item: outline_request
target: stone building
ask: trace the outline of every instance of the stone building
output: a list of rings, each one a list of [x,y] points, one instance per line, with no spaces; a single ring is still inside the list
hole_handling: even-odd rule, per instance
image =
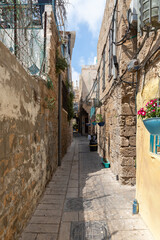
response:
[[[111,168],[117,179],[119,179],[122,184],[135,184],[136,171],[135,167],[136,153],[136,127],[135,104],[135,74],[128,71],[128,65],[136,53],[136,30],[134,26],[127,21],[127,11],[129,10],[131,1],[125,1],[107,0],[98,42],[97,51],[98,66],[97,67],[97,86],[99,99],[102,107],[96,108],[96,114],[101,114],[105,122],[105,126],[101,127],[97,126],[98,141],[99,147],[99,155],[109,160]]]
[[[62,100],[60,106],[57,100],[62,98],[62,91],[59,87],[59,80],[56,67],[57,57],[56,51],[58,47],[61,53],[59,45],[59,36],[54,14],[51,6],[44,6],[48,16],[46,39],[47,45],[46,49],[47,63],[47,68],[42,78],[38,76],[33,76],[26,71],[20,62],[1,41],[0,44],[0,50],[1,54],[0,63],[0,86],[1,90],[0,101],[0,239],[7,240],[17,240],[19,232],[23,229],[36,206],[39,199],[42,194],[47,183],[50,179],[57,167],[59,162],[59,142],[62,137],[58,134],[59,132],[58,114],[61,112],[61,126],[63,137],[61,144],[61,158],[65,153],[67,148],[70,144],[72,140],[72,130],[71,125],[68,120],[68,112],[63,107]],[[66,77],[67,73],[63,73],[61,78],[62,82],[66,83]],[[74,45],[74,39],[73,37],[72,48]]]
[[[79,90],[78,81],[76,81],[76,86],[73,86],[74,98],[73,102],[74,112],[74,117],[73,121],[74,129],[77,130],[78,130],[79,119],[78,118],[79,101]]]
[[[153,234],[155,240],[160,240],[160,194],[159,190],[160,182],[160,176],[159,172],[160,168],[160,156],[159,150],[160,142],[158,133],[157,131],[157,135],[151,135],[144,125],[142,119],[137,119],[137,152],[136,163],[137,167],[136,182],[136,197],[138,201],[139,205],[139,210],[141,215]],[[146,19],[142,17],[144,12],[139,12],[138,25],[138,35],[137,44],[139,52],[137,57],[140,62],[140,68],[137,75],[137,110],[144,108],[146,111],[146,105],[151,99],[160,99],[160,29],[160,25],[158,20],[158,16],[160,11],[159,1],[147,1],[151,3],[151,10],[154,3],[155,15],[154,17],[152,11],[151,14],[147,6],[146,9]],[[150,31],[154,29],[156,31]]]
[[[79,128],[80,132],[82,135],[86,135],[89,133],[91,133],[91,129],[85,124],[89,123],[90,119],[90,111],[92,104],[92,99],[90,98],[88,102],[87,98],[89,97],[90,93],[92,90],[93,85],[96,78],[97,70],[97,66],[95,65],[90,65],[86,66],[83,66],[81,70],[79,88],[80,95],[79,98]],[[94,92],[92,95],[92,98],[96,97],[95,96]]]

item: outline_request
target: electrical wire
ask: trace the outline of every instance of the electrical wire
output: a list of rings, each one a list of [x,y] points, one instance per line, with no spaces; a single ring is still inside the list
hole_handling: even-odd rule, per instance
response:
[[[129,15],[131,12],[131,11],[129,8],[127,15],[128,28],[127,29],[125,34],[122,39],[116,42],[113,42],[113,44],[115,44],[117,46],[121,46],[122,45],[128,40],[127,37],[130,31],[130,24],[129,19]]]

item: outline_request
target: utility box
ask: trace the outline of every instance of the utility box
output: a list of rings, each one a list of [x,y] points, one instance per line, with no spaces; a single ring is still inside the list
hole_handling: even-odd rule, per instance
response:
[[[144,31],[145,30],[148,28],[153,29],[151,28],[158,29],[160,28],[160,0],[139,0],[140,8],[139,12],[141,20],[141,27]]]
[[[130,24],[135,27],[137,26],[137,17],[138,19],[137,15],[137,11],[138,7],[137,0],[132,0],[130,4],[130,9],[129,7],[128,15],[129,19],[128,19]]]

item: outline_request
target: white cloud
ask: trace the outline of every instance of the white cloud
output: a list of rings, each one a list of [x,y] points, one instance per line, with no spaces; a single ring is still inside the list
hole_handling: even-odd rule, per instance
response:
[[[78,25],[82,23],[86,23],[88,25],[89,29],[93,35],[94,36],[100,35],[99,34],[100,28],[104,11],[106,0],[70,0],[70,4],[68,6],[67,10],[68,14],[67,19],[68,17],[68,24],[69,28],[74,30],[78,31],[79,27]]]
[[[89,59],[84,60],[86,59],[82,56],[80,58],[79,63],[80,68],[81,67],[85,65],[95,65],[96,63],[96,58],[93,52],[92,52],[88,58]]]
[[[86,65],[85,62],[85,60],[83,56],[81,56],[79,62],[79,66],[81,67],[85,65]]]
[[[76,82],[78,81],[78,86],[79,84],[79,73],[76,71],[75,70],[72,66],[72,77],[73,85],[76,86]]]

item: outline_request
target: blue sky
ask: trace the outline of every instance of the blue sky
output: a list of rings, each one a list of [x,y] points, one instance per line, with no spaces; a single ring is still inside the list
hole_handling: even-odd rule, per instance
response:
[[[68,20],[67,26],[67,30],[74,31],[76,31],[76,38],[72,59],[72,78],[74,83],[79,79],[79,75],[81,71],[81,66],[86,65],[90,65],[95,63],[95,58],[97,54],[97,43],[99,35],[101,23],[102,21],[105,5],[106,0],[70,0],[71,5],[69,5],[67,10],[68,14],[67,18]]]

